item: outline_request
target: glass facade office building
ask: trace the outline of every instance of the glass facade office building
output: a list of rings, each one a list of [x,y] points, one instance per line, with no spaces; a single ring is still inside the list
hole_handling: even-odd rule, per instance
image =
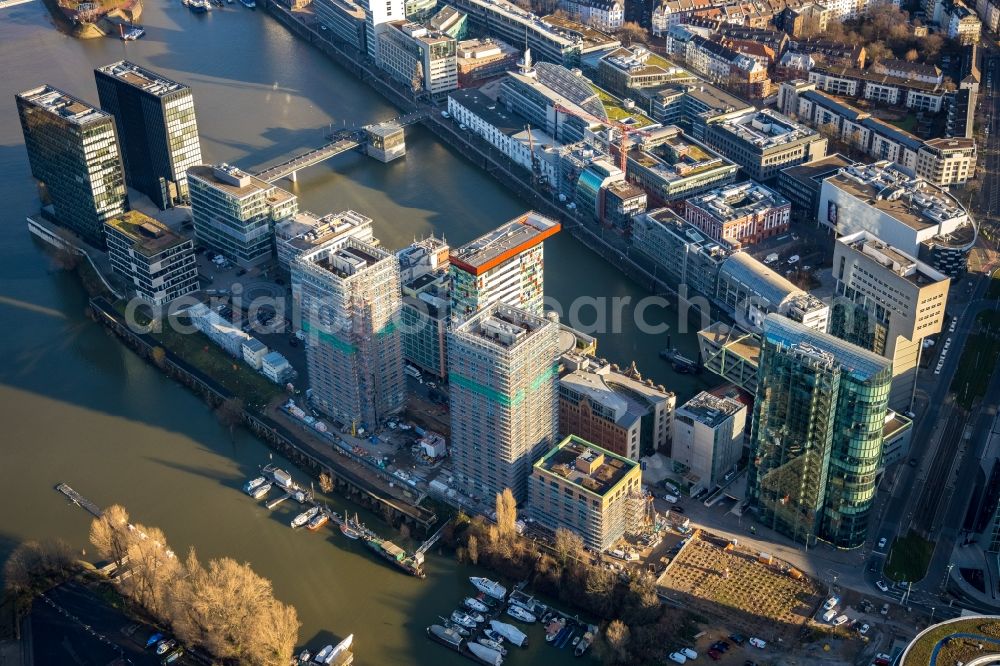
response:
[[[769,314],[764,321],[756,404],[752,430],[748,497],[761,523],[808,546],[821,539],[839,548],[855,548],[864,544],[883,450],[883,431],[892,376],[890,360],[776,314]]]
[[[42,182],[54,209],[57,220],[96,247],[105,247],[104,222],[128,210],[124,173],[113,116],[48,85],[18,93],[16,102],[32,174],[37,179]]]
[[[148,196],[162,209],[188,201],[187,168],[202,162],[199,137],[191,89],[125,60],[94,70],[101,108],[114,116],[120,138],[128,185]]]

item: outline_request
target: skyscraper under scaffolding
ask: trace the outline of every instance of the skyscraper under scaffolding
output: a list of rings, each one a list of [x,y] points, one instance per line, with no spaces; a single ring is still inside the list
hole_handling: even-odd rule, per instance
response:
[[[405,384],[400,333],[394,320],[401,306],[401,297],[398,260],[393,254],[355,238],[348,238],[342,245],[318,249],[298,256],[292,263],[292,279],[301,293],[302,327],[305,333],[308,376],[314,404],[327,415],[345,425],[375,428],[390,415],[402,409],[405,399]]]

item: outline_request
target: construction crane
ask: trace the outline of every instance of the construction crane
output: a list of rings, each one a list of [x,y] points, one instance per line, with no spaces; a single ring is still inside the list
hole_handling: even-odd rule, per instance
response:
[[[603,119],[581,110],[577,111],[558,104],[555,107],[556,111],[589,121],[613,127],[618,130],[621,136],[618,147],[619,155],[619,167],[623,173],[626,173],[628,152],[632,144],[630,134],[645,133],[643,129],[630,126],[611,119]],[[613,145],[611,143],[609,136],[609,145]]]

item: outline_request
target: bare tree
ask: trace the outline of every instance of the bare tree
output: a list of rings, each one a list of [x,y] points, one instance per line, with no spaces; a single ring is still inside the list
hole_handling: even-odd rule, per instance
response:
[[[164,348],[160,346],[157,346],[152,349],[151,354],[151,358],[154,363],[157,367],[163,368],[165,363],[166,355]]]
[[[89,537],[90,543],[96,548],[99,554],[120,566],[127,555],[130,540],[129,531],[129,514],[122,505],[112,505],[106,509],[101,516],[92,520]]]
[[[128,545],[129,575],[121,577],[122,590],[125,594],[156,617],[163,617],[167,611],[168,597],[175,581],[181,576],[181,567],[176,557],[169,548],[164,534],[159,528],[137,525],[129,532],[133,537]]]
[[[516,528],[517,514],[516,501],[513,496],[512,492],[509,488],[505,488],[502,493],[498,493],[496,497],[496,519],[500,540],[508,542],[514,539],[517,533]]]
[[[638,22],[626,22],[617,30],[616,35],[624,45],[630,45],[634,43],[647,43],[649,38],[648,32]]]
[[[425,77],[422,61],[418,59],[415,62],[413,74],[411,81],[411,86],[413,94],[416,96],[424,89],[424,75]]]
[[[611,656],[615,662],[625,662],[628,658],[628,646],[631,637],[629,628],[623,621],[615,619],[610,622],[605,631],[605,641],[611,653]]]
[[[6,590],[16,595],[26,594],[63,580],[76,570],[78,566],[72,549],[64,542],[60,540],[40,541],[28,541],[18,545],[5,563],[3,573]]]
[[[557,558],[562,567],[566,567],[570,561],[579,559],[584,551],[584,544],[582,539],[577,533],[565,528],[557,528],[554,537],[554,547]]]
[[[477,564],[479,559],[478,540],[475,535],[470,535],[466,545],[466,553],[469,560],[472,564]]]
[[[325,493],[329,493],[333,491],[334,487],[333,479],[331,475],[327,472],[322,472],[319,477],[319,483],[321,491]]]

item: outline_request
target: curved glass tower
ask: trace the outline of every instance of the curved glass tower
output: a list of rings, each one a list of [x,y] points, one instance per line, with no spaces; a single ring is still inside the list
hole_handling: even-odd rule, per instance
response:
[[[747,493],[760,521],[807,546],[821,540],[840,548],[855,548],[865,543],[883,445],[883,431],[892,376],[891,361],[866,350],[773,313],[764,322],[755,416],[751,433],[751,465]]]

